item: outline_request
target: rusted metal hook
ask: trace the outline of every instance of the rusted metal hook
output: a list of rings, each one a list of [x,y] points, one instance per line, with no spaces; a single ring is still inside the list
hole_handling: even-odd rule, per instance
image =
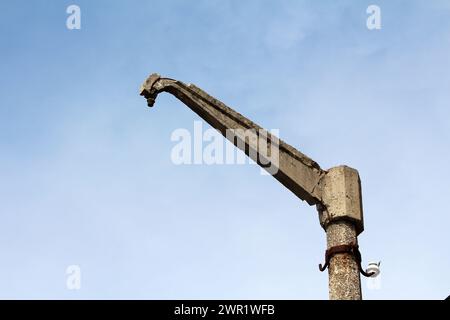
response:
[[[347,253],[353,255],[358,265],[358,268],[361,274],[366,277],[370,277],[376,273],[372,272],[368,273],[363,270],[361,264],[362,260],[360,250],[359,252],[359,247],[356,243],[352,243],[348,245],[340,245],[332,247],[326,250],[325,255],[325,261],[324,265],[319,264],[319,270],[322,272],[326,270],[329,266],[330,261],[332,256],[336,255],[334,254]]]

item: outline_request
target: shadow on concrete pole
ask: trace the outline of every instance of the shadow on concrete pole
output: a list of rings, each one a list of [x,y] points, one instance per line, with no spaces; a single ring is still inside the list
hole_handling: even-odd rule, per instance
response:
[[[362,299],[360,277],[360,273],[369,277],[361,268],[361,257],[356,237],[363,231],[363,219],[361,185],[358,172],[354,169],[344,166],[335,167],[325,171],[313,160],[250,120],[235,111],[194,85],[168,78],[163,78],[156,74],[152,74],[141,86],[140,94],[146,98],[148,106],[152,107],[158,94],[164,91],[172,94],[196,113],[268,172],[282,184],[302,200],[317,207],[321,226],[325,229],[327,236],[327,247],[324,265],[319,266],[320,270],[325,271],[328,267],[329,281],[329,298],[335,300],[357,300]]]
[[[322,226],[325,230],[327,235],[327,253],[333,252],[324,258],[328,261],[329,287],[329,295],[332,300],[340,299],[351,300],[357,300],[362,299],[360,279],[360,272],[366,275],[361,266],[361,258],[358,247],[357,237],[363,230],[362,200],[360,179],[358,172],[354,169],[344,166],[329,169],[327,175],[323,180],[322,191],[323,202],[326,203],[326,207],[322,205],[318,205],[319,219]]]

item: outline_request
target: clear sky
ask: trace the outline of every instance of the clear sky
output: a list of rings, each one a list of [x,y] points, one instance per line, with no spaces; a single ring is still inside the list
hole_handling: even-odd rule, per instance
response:
[[[365,230],[359,238],[364,263],[381,260],[381,288],[369,290],[363,278],[363,292],[365,299],[442,299],[450,295],[449,212],[450,182],[450,2],[446,0],[420,1],[253,1],[224,0],[182,1],[50,1],[0,1],[0,298],[92,298],[327,299],[327,274],[319,272],[317,264],[323,261],[326,242],[314,208],[302,202],[270,176],[262,176],[255,165],[174,165],[171,160],[171,133],[178,128],[192,129],[199,117],[173,97],[162,93],[152,110],[138,94],[139,85],[153,71],[200,87],[267,129],[279,129],[281,138],[317,161],[324,169],[344,163],[359,170],[363,183]],[[371,3],[381,7],[382,30],[367,30],[367,8]],[[67,7],[73,3],[81,7],[81,30],[66,29]],[[81,269],[81,290],[68,290],[66,268],[77,264]]]

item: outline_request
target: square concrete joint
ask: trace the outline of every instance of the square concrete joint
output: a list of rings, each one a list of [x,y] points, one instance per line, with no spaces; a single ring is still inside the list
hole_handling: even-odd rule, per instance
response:
[[[321,220],[323,227],[336,220],[346,220],[354,223],[358,234],[363,231],[363,215],[362,204],[361,183],[358,171],[352,168],[345,166],[340,166],[329,169],[322,182],[322,199],[327,211]]]

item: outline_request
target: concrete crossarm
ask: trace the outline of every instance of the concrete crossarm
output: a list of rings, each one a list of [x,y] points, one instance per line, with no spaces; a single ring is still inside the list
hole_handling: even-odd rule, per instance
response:
[[[344,189],[349,185],[349,177],[354,178],[356,173],[356,182],[351,184],[356,193],[359,189],[359,177],[356,170],[346,167],[337,167],[344,170],[335,170],[327,180],[328,171],[321,169],[317,163],[293,147],[269,133],[253,122],[216,99],[194,85],[185,83],[169,78],[162,78],[157,74],[153,74],[141,85],[140,94],[146,98],[149,106],[152,107],[159,92],[167,92],[173,95],[185,104],[240,149],[261,166],[264,167],[256,155],[262,156],[258,151],[258,138],[265,138],[268,145],[274,144],[279,153],[277,169],[275,173],[271,173],[277,180],[302,200],[306,201],[310,205],[318,205],[321,216],[322,226],[326,228],[326,223],[340,217],[361,222],[358,234],[362,230],[362,212],[348,212],[354,210],[359,211],[360,194],[347,195]],[[351,200],[354,209],[348,207],[349,201],[343,203],[336,200],[335,193]],[[243,135],[241,131],[256,131],[257,139]],[[335,202],[339,207],[335,216],[333,208],[329,207],[327,199],[330,199],[330,204],[334,206]],[[235,134],[230,138],[228,134],[228,129],[235,129]],[[333,182],[329,189],[330,193],[323,189],[327,186],[327,182]]]
[[[157,95],[161,92],[168,92],[172,94],[185,104],[212,126],[228,138],[226,132],[227,129],[253,129],[257,134],[264,129],[192,84],[188,85],[182,82],[166,78],[160,78],[159,75],[153,74],[145,82],[141,88],[141,95],[145,96],[149,102],[149,106],[152,106]],[[306,201],[311,205],[320,203],[321,197],[320,190],[318,190],[318,184],[325,172],[321,169],[317,163],[291,146],[276,138],[266,131],[267,136],[267,140],[274,144],[278,142],[279,158],[278,170],[273,176],[301,199]],[[254,148],[258,144],[252,144],[249,140],[245,141],[245,149],[242,148],[244,144],[237,143],[238,139],[232,141],[233,143],[244,151],[247,155],[258,153]]]

